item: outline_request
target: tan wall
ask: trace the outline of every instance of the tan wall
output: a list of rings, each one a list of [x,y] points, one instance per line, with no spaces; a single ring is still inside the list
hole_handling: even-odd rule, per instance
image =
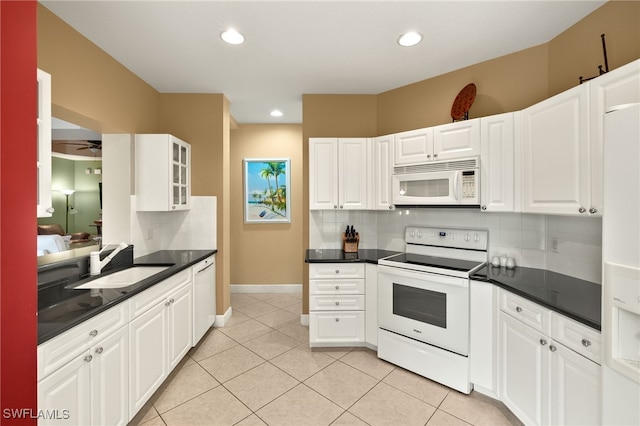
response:
[[[303,209],[302,195],[303,191],[302,126],[294,124],[288,125],[272,125],[239,125],[237,129],[231,131],[231,251],[232,255],[231,268],[231,284],[302,284],[302,255],[300,249],[302,242],[303,217],[307,215],[307,210]],[[291,224],[244,224],[244,197],[243,162],[244,158],[289,158],[291,162],[290,178],[291,186],[287,190],[288,200],[291,210]]]
[[[605,65],[600,34],[605,34],[608,62],[610,70],[620,67],[640,57],[640,1],[610,1],[549,42],[549,85],[548,96],[554,95],[579,84],[579,77],[589,78],[599,75],[598,65]]]
[[[451,122],[451,107],[457,95],[463,87],[470,83],[475,83],[477,94],[469,113],[470,118],[492,115],[521,109],[545,98],[547,90],[547,47],[544,45],[535,47],[471,66],[433,78],[382,93],[378,97],[378,123],[377,136],[408,130],[427,127]]]
[[[99,132],[119,132],[142,133],[155,131],[159,123],[159,93],[154,89],[43,6],[38,3],[38,67],[52,75],[52,112],[54,116]]]

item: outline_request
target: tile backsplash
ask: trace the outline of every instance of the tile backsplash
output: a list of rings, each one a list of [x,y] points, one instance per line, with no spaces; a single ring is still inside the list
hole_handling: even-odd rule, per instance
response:
[[[601,283],[601,245],[602,223],[601,218],[542,215],[519,213],[481,213],[478,209],[456,208],[412,208],[387,211],[310,211],[309,248],[341,249],[341,234],[347,225],[353,225],[360,234],[360,248],[374,248],[404,251],[404,231],[407,226],[427,226],[489,229],[489,257],[505,254],[515,259],[516,265],[546,269],[597,283]]]
[[[161,249],[217,249],[216,228],[216,218],[217,198],[213,196],[192,196],[190,210],[184,211],[160,212],[142,212],[132,211],[131,224],[132,241],[135,248],[135,258]],[[135,200],[132,200],[132,205],[135,205]]]

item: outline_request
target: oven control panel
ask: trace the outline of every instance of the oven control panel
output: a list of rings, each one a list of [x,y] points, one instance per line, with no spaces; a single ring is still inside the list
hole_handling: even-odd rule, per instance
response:
[[[486,251],[488,247],[488,230],[466,229],[436,228],[426,227],[418,227],[408,226],[405,231],[405,242],[409,244],[426,245],[451,248],[458,248],[480,250]]]

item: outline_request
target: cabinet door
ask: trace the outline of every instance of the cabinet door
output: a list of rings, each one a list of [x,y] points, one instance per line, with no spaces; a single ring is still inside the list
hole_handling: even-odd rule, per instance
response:
[[[374,203],[373,208],[377,210],[390,210],[394,209],[391,196],[392,196],[391,182],[393,170],[393,135],[379,137],[374,139],[374,159],[373,163],[374,181],[375,186],[373,194],[374,198]]]
[[[309,326],[310,346],[343,346],[352,345],[357,343],[364,342],[364,311],[356,311],[348,312],[310,312],[309,317],[310,322]]]
[[[129,377],[128,362],[129,351],[128,342],[128,329],[124,326],[122,329],[92,348],[93,361],[91,363],[91,424],[98,425],[126,425],[129,420],[129,412],[128,407],[129,401],[128,394]]]
[[[545,393],[544,389],[545,383],[544,373],[548,367],[548,360],[546,347],[548,343],[545,336],[506,314],[500,313],[500,389],[501,399],[508,408],[524,423],[528,425],[537,425],[546,424],[544,407],[548,404],[544,398]]]
[[[191,302],[192,293],[191,284],[175,292],[168,300],[168,343],[169,371],[171,371],[179,362],[192,346],[192,300]]]
[[[588,87],[583,85],[566,91],[526,109],[523,112],[523,150],[522,154],[523,174],[523,208],[524,212],[555,214],[588,214],[590,185],[590,169],[588,121]]]
[[[130,340],[129,363],[130,378],[129,385],[129,414],[131,418],[138,412],[164,380],[168,373],[167,335],[166,328],[168,306],[161,302],[129,323],[129,333]]]
[[[37,217],[51,217],[53,213],[51,189],[51,76],[38,68],[37,73],[38,101],[37,120]]]
[[[38,383],[38,410],[45,410],[50,418],[39,419],[38,425],[87,425],[92,424],[91,415],[91,366],[92,356],[87,352],[75,358],[59,369]]]
[[[309,205],[311,210],[332,210],[338,208],[338,142],[337,138],[309,138]]]
[[[174,137],[171,137],[171,201],[171,210],[185,210],[189,208],[190,198],[190,145]]]
[[[474,119],[433,127],[433,160],[445,160],[475,157],[480,156],[480,119]]]
[[[552,342],[549,348],[551,352],[551,369],[550,373],[551,383],[550,395],[551,407],[551,424],[558,425],[595,425],[601,423],[600,372],[600,366],[560,344]]]
[[[433,128],[421,129],[403,132],[394,135],[394,165],[396,166],[426,162],[431,161],[434,153],[433,144]]]
[[[339,189],[338,191],[339,209],[348,209],[365,210],[367,207],[367,168],[368,161],[367,150],[367,138],[347,138],[345,139],[338,139],[338,162],[339,166],[338,181]]]
[[[366,269],[365,292],[365,339],[367,344],[377,348],[378,342],[378,316],[377,314],[378,304],[377,273],[377,266],[372,264],[366,263]]]
[[[470,331],[469,377],[475,389],[496,399],[498,392],[497,349],[498,344],[497,339],[498,330],[497,319],[498,308],[496,287],[490,283],[470,281]]]
[[[485,212],[498,211],[510,212],[515,210],[515,146],[514,117],[513,113],[508,113],[482,118],[480,123],[481,131],[481,177],[480,181],[481,189],[481,211]]]
[[[602,202],[603,170],[602,166],[603,156],[604,128],[604,116],[607,109],[619,105],[640,102],[640,59],[618,68],[589,82],[591,108],[590,112],[591,160],[591,202],[589,208],[590,213],[598,216],[602,214]]]

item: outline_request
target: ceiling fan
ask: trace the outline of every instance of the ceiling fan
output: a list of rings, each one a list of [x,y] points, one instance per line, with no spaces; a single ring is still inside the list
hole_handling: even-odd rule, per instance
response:
[[[83,141],[77,140],[79,141],[72,141],[56,142],[62,145],[79,146],[76,150],[88,150],[94,153],[98,153],[101,151],[102,145],[101,147],[102,141],[100,140],[91,140]]]

